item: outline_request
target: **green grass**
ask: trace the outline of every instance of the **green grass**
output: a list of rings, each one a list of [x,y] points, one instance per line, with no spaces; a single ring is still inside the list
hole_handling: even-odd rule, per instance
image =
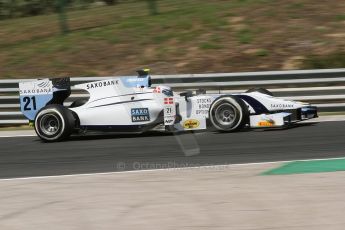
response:
[[[39,62],[52,72],[62,69],[73,69],[71,65],[66,61],[80,53],[86,53],[91,49],[97,54],[97,46],[108,47],[110,52],[117,44],[131,44],[131,48],[139,49],[143,47],[155,45],[159,46],[172,40],[177,41],[181,45],[192,40],[209,31],[222,30],[227,26],[227,21],[218,16],[221,9],[231,6],[209,3],[199,4],[198,1],[193,0],[188,3],[163,1],[160,5],[160,14],[153,16],[148,16],[146,10],[146,3],[141,2],[121,4],[113,7],[101,7],[80,11],[68,12],[68,22],[71,32],[64,36],[60,35],[57,18],[54,14],[28,18],[0,21],[0,32],[6,36],[0,36],[0,50],[5,57],[8,67],[32,65],[33,59],[38,59],[34,65]],[[200,45],[200,49],[218,49],[222,47],[212,41],[204,40]],[[138,57],[142,60],[156,60],[158,56],[148,58]],[[5,74],[16,76],[16,71]],[[76,75],[81,75],[85,70],[79,71]],[[126,53],[135,53],[132,49]],[[162,57],[162,52],[157,52],[159,56]],[[95,72],[90,69],[85,72]],[[92,60],[84,60],[88,63]],[[82,58],[78,55],[77,59]]]
[[[338,14],[340,15],[336,15],[336,20],[341,21],[345,21],[345,14]]]
[[[253,38],[253,32],[249,29],[244,29],[240,30],[237,34],[238,41],[242,44],[248,44],[252,42]]]
[[[269,51],[265,49],[260,49],[256,52],[256,56],[263,57],[264,57],[269,55]]]
[[[294,10],[296,10],[304,8],[304,4],[300,2],[296,2],[298,3],[292,3],[288,5],[288,8]]]
[[[313,68],[317,69],[332,68],[344,68],[345,66],[345,52],[339,52],[332,54],[323,56],[313,55],[309,55],[304,62],[304,67],[309,69],[313,69]]]
[[[176,72],[187,73],[210,71],[252,71],[263,62],[260,57],[265,57],[265,64],[269,70],[282,66],[287,57],[297,55],[305,55],[305,51],[298,48],[290,49],[291,44],[309,39],[304,34],[309,34],[327,49],[331,43],[334,50],[342,45],[343,37],[338,40],[325,38],[326,33],[338,33],[342,26],[344,15],[336,6],[334,12],[327,12],[333,17],[327,17],[323,23],[335,25],[322,31],[315,29],[319,23],[319,16],[323,11],[314,9],[315,23],[312,17],[305,21],[311,24],[303,25],[303,31],[298,31],[301,25],[289,23],[290,17],[303,18],[313,4],[313,0],[302,0],[297,3],[292,3],[281,0],[233,0],[229,1],[219,0],[202,1],[198,0],[158,0],[159,14],[150,17],[145,1],[124,1],[114,6],[107,6],[71,11],[67,13],[70,34],[61,35],[57,15],[53,14],[0,21],[0,78],[7,78],[56,75],[61,76],[107,75],[129,73],[129,69],[135,69],[142,65],[147,66],[163,61],[174,66],[185,66],[176,68]],[[307,59],[305,66],[326,67],[344,67],[343,55],[313,56],[313,51],[307,52],[311,54]],[[258,50],[251,59],[245,54],[246,49]],[[212,50],[212,61],[208,58]],[[160,69],[153,69],[156,74]]]
[[[209,49],[221,49],[222,47],[221,45],[214,43],[209,42],[205,42],[199,45],[201,46],[198,46],[202,49],[208,50]]]

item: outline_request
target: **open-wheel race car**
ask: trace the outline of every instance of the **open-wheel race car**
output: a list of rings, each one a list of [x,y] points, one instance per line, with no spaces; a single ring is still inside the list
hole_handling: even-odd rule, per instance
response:
[[[248,90],[244,93],[228,94],[207,94],[204,90],[199,90],[195,93],[188,91],[177,94],[168,86],[151,86],[151,79],[148,70],[140,70],[137,77],[121,77],[74,85],[77,90],[87,91],[89,95],[88,99],[74,101],[70,106],[64,106],[64,102],[71,94],[70,78],[62,78],[44,79],[19,83],[21,111],[33,125],[38,136],[44,141],[50,142],[64,140],[74,133],[85,133],[92,130],[100,131],[125,132],[135,132],[139,133],[152,130],[171,132],[212,129],[223,132],[232,132],[240,130],[246,127],[251,128],[266,128],[284,127],[300,121],[317,117],[317,108],[306,103],[292,101],[274,97],[269,91],[261,88]]]

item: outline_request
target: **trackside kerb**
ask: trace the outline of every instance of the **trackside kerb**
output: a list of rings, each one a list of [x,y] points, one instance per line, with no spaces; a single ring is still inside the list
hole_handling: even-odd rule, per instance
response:
[[[345,159],[334,159],[332,160],[319,160],[301,161],[297,161],[289,163],[287,163],[282,166],[265,172],[260,175],[283,175],[296,174],[315,173],[332,172],[341,171],[345,171]]]

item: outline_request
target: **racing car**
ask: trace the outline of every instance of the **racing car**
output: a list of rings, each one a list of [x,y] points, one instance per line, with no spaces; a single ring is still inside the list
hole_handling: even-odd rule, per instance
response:
[[[244,93],[228,94],[207,94],[205,90],[190,91],[175,93],[170,87],[162,85],[152,86],[149,70],[145,69],[138,71],[138,76],[113,78],[75,85],[76,90],[88,92],[89,98],[85,100],[77,100],[65,107],[64,103],[71,93],[71,86],[69,78],[40,79],[33,81],[19,83],[21,112],[32,123],[39,138],[46,142],[52,142],[66,140],[72,133],[86,133],[90,131],[135,132],[140,133],[153,130],[168,132],[178,132],[210,129],[222,132],[234,132],[246,128],[271,128],[284,127],[300,121],[317,117],[317,108],[306,103],[281,99],[273,96],[271,92],[262,88],[251,89]]]

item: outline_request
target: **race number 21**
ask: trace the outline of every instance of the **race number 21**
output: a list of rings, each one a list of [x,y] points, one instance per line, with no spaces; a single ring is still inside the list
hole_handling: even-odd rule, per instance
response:
[[[173,115],[173,112],[171,107],[166,107],[165,110],[167,116],[169,116]]]
[[[32,97],[24,97],[23,99],[24,107],[24,111],[36,110],[36,99],[33,95]]]

